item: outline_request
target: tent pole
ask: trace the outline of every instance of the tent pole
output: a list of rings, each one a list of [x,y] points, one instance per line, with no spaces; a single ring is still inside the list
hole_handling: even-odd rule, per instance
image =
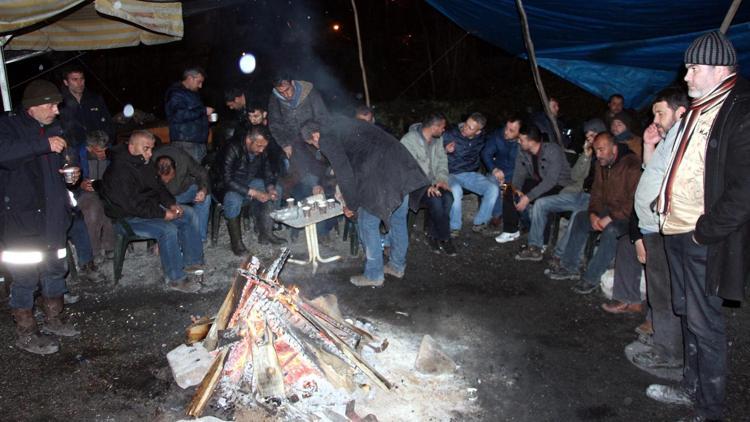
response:
[[[516,0],[516,3],[520,17],[524,40],[526,46],[534,80],[536,86],[546,114],[552,125],[554,132],[556,142],[563,148],[561,132],[557,124],[557,119],[552,113],[549,106],[549,100],[547,96],[541,79],[531,38],[526,14],[521,0]]]
[[[733,1],[724,19],[720,28],[720,33],[726,34],[727,31],[742,1],[743,0],[733,0]]]
[[[0,89],[2,97],[3,106],[3,110],[7,112],[12,110],[12,106],[10,96],[9,85],[9,81],[8,81],[6,64],[4,54],[4,47],[11,38],[10,34],[5,36],[0,38]]]
[[[366,73],[363,56],[362,45],[361,39],[359,22],[357,9],[356,5],[355,0],[351,0],[354,15],[355,25],[358,47],[358,51],[359,61],[361,69],[363,81],[365,100],[366,106],[370,107],[371,104],[370,101],[369,91]]]

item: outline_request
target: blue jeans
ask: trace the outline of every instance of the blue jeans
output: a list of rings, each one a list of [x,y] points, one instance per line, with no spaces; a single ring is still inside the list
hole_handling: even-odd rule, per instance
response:
[[[476,193],[482,197],[480,206],[472,221],[474,225],[486,224],[491,219],[496,202],[499,195],[499,187],[496,179],[492,176],[485,176],[477,172],[463,172],[449,175],[449,185],[454,199],[450,214],[450,230],[460,230],[462,223],[462,198],[464,189]]]
[[[203,159],[206,155],[207,151],[207,147],[206,143],[188,142],[178,141],[174,141],[170,143],[175,147],[184,151],[190,155],[197,163],[201,164]]]
[[[126,219],[135,234],[139,236],[153,238],[157,240],[159,247],[159,253],[162,266],[167,281],[179,281],[186,277],[184,267],[203,263],[203,247],[198,230],[199,225],[197,217],[192,208],[185,206],[183,217],[170,221],[159,219],[148,219],[137,217],[130,217]]]
[[[380,227],[381,220],[360,206],[358,210],[358,220],[357,224],[358,232],[366,256],[364,274],[368,279],[379,281],[384,279],[383,264],[383,246],[381,242]],[[387,235],[391,249],[389,265],[397,271],[404,271],[406,264],[406,255],[408,247],[407,213],[409,195],[406,195],[400,206],[389,217],[390,230]]]
[[[13,280],[10,290],[10,295],[9,306],[13,309],[32,309],[34,302],[34,294],[40,284],[42,297],[51,298],[55,298],[63,296],[67,291],[65,280],[68,271],[67,258],[57,259],[54,257],[50,257],[37,265],[16,265],[6,264],[6,268]]]
[[[204,243],[207,239],[207,233],[211,202],[211,196],[207,195],[204,201],[199,203],[194,202],[195,196],[199,190],[197,184],[192,184],[187,190],[175,196],[176,201],[180,204],[190,205],[197,216],[199,225],[199,230],[201,239]]]
[[[547,226],[548,214],[569,211],[573,212],[583,210],[588,208],[590,194],[583,192],[576,193],[564,193],[538,198],[533,204],[530,211],[531,217],[531,225],[528,237],[528,245],[536,247],[541,249],[544,241],[544,231]]]
[[[225,218],[230,219],[237,218],[240,214],[242,207],[251,203],[251,199],[246,193],[242,194],[232,191],[228,191],[224,196],[224,200],[223,205]],[[252,189],[265,192],[266,190],[264,181],[261,179],[253,179],[249,185],[247,190]]]
[[[76,210],[73,215],[72,223],[68,232],[68,236],[75,247],[78,265],[81,266],[87,264],[93,260],[93,252],[90,239],[87,228],[85,224],[84,218],[80,211]]]
[[[614,260],[618,238],[626,234],[628,229],[628,220],[613,220],[601,233],[598,246],[581,279],[591,285],[600,283],[600,279],[610,264]],[[580,258],[584,249],[590,233],[592,229],[588,212],[579,212],[570,224],[572,225],[569,239],[561,259],[562,266],[568,271],[577,272],[580,262]]]

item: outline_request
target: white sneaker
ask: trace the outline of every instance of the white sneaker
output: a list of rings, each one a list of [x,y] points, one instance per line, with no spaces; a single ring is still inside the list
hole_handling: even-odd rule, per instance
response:
[[[494,238],[497,243],[505,243],[510,242],[516,240],[520,237],[520,232],[518,231],[516,232],[504,232]]]

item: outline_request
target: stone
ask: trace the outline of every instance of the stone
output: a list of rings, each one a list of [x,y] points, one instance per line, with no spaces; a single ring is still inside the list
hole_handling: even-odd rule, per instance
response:
[[[415,367],[419,372],[427,374],[442,374],[454,372],[457,368],[455,362],[441,350],[433,338],[429,335],[425,335],[422,340],[416,360]]]
[[[202,343],[197,343],[191,346],[183,344],[170,351],[167,355],[167,359],[176,383],[183,389],[200,384],[206,374],[210,368],[214,359],[208,351],[203,347]]]

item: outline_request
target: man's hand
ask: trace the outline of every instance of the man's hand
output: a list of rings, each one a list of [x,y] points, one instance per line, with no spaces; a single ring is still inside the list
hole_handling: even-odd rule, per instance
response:
[[[206,198],[206,190],[200,189],[202,190],[198,190],[194,198],[193,202],[198,203],[203,203]]]
[[[278,194],[274,186],[270,185],[272,186],[267,187],[267,189],[270,200],[274,200],[274,201],[278,199]]]
[[[606,216],[599,219],[599,224],[601,228],[602,232],[612,221],[612,219],[610,216]]]
[[[343,206],[343,212],[346,217],[352,219],[350,218],[354,218],[355,214],[354,211],[351,210],[345,206]]]
[[[58,136],[53,136],[48,138],[48,140],[50,147],[51,151],[58,153],[60,153],[65,149],[67,145],[66,141],[62,138]]]
[[[430,197],[440,197],[442,194],[439,188],[435,185],[433,185],[427,188],[427,196]]]
[[[529,198],[525,195],[524,195],[520,197],[518,202],[516,203],[515,207],[518,212],[522,212],[526,209],[530,202]]]
[[[505,180],[505,176],[504,172],[501,169],[497,168],[492,171],[492,175],[495,177],[499,184],[503,184]]]
[[[80,187],[85,191],[90,192],[94,192],[93,184],[93,180],[91,179],[87,179],[82,181]]]
[[[179,218],[179,214],[178,214],[174,211],[170,209],[167,209],[165,212],[164,220],[169,221],[176,220],[174,219]]]
[[[597,231],[601,231],[604,229],[600,226],[599,222],[600,218],[595,214],[591,213],[593,214],[589,214],[590,219],[590,223],[593,230]]]
[[[455,152],[455,141],[454,141],[452,142],[451,142],[446,145],[445,144],[445,149],[446,153],[450,154]]]
[[[591,141],[587,138],[584,143],[583,148],[583,153],[584,153],[586,157],[591,157],[593,154],[593,148],[592,143],[593,145],[593,140]]]
[[[259,202],[264,203],[271,199],[271,195],[267,193],[253,189],[249,189],[248,194],[248,196],[252,199],[258,200]]]
[[[450,188],[447,182],[443,181],[438,181],[433,185],[439,189],[447,191],[451,189]]]
[[[312,195],[324,194],[324,189],[321,185],[317,185],[312,188]]]
[[[644,132],[643,137],[643,141],[644,145],[649,145],[656,146],[662,139],[655,124],[656,123],[651,123]]]
[[[207,105],[206,110],[206,115],[209,116],[213,113],[214,113],[215,109],[212,107],[208,107]]]
[[[285,153],[287,157],[287,158],[291,158],[291,157],[293,150],[291,145],[287,145],[282,148]]]
[[[642,264],[646,264],[647,256],[646,249],[644,243],[642,239],[637,239],[634,244],[638,261]]]

